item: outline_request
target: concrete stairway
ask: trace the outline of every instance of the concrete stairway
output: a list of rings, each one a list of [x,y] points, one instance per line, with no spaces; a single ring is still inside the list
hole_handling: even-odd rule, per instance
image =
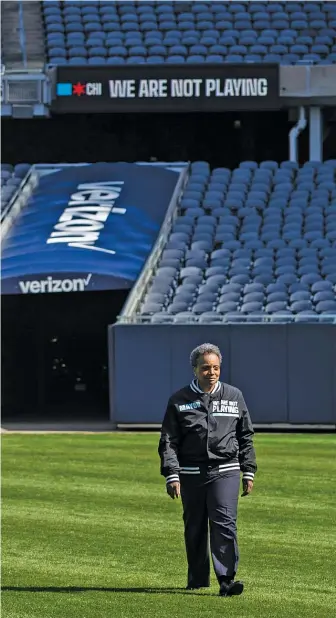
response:
[[[42,70],[44,66],[45,58],[44,34],[40,3],[35,1],[26,1],[22,2],[22,21],[20,18],[20,3],[13,0],[1,2],[1,27],[2,49],[2,64],[9,70],[31,69]],[[23,23],[23,35],[20,36],[21,28],[20,27]]]
[[[43,69],[45,61],[45,42],[41,8],[41,3],[34,1],[25,1],[23,3],[23,20],[25,32],[28,68],[33,69]]]
[[[18,69],[22,68],[23,61],[20,43],[19,22],[19,7],[18,2],[9,1],[1,2],[1,32],[2,64],[7,69]]]

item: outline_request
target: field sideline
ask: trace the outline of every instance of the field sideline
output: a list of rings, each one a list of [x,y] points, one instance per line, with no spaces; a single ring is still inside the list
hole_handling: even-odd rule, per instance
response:
[[[238,576],[245,581],[246,589],[241,597],[226,599],[218,597],[218,587],[213,574],[211,590],[185,592],[186,574],[181,503],[169,499],[165,492],[164,481],[159,475],[158,434],[114,433],[93,435],[28,435],[2,434],[2,615],[6,618],[236,618],[332,618],[336,605],[335,568],[336,520],[335,479],[336,473],[336,435],[274,434],[256,434],[255,441],[259,469],[253,494],[240,500],[238,525],[241,560]]]

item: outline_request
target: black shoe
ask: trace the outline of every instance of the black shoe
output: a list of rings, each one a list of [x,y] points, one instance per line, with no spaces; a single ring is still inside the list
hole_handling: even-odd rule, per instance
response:
[[[186,590],[195,590],[203,588],[208,588],[211,586],[208,584],[202,585],[190,584],[188,586],[187,584]]]
[[[227,583],[226,582],[222,582],[220,586],[219,596],[225,596],[223,597],[236,596],[242,594],[244,587],[244,586],[243,582],[239,581],[232,581]]]

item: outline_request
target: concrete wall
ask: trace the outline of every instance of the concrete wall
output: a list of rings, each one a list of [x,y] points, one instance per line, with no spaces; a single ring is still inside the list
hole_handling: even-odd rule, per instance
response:
[[[169,395],[191,381],[192,375],[189,360],[190,351],[199,344],[206,342],[214,343],[220,347],[223,357],[222,380],[233,384],[243,391],[254,423],[336,423],[336,329],[334,325],[304,324],[262,325],[241,325],[116,325],[109,328],[110,387],[111,418],[117,423],[161,423]]]

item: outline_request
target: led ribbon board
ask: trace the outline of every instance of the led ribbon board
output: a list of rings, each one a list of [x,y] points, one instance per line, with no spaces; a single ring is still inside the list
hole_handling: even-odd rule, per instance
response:
[[[93,66],[60,66],[56,68],[51,109],[54,113],[147,112],[193,112],[279,110],[282,106],[279,91],[279,64],[209,64],[205,63],[197,65],[173,65],[161,64],[157,65]]]

